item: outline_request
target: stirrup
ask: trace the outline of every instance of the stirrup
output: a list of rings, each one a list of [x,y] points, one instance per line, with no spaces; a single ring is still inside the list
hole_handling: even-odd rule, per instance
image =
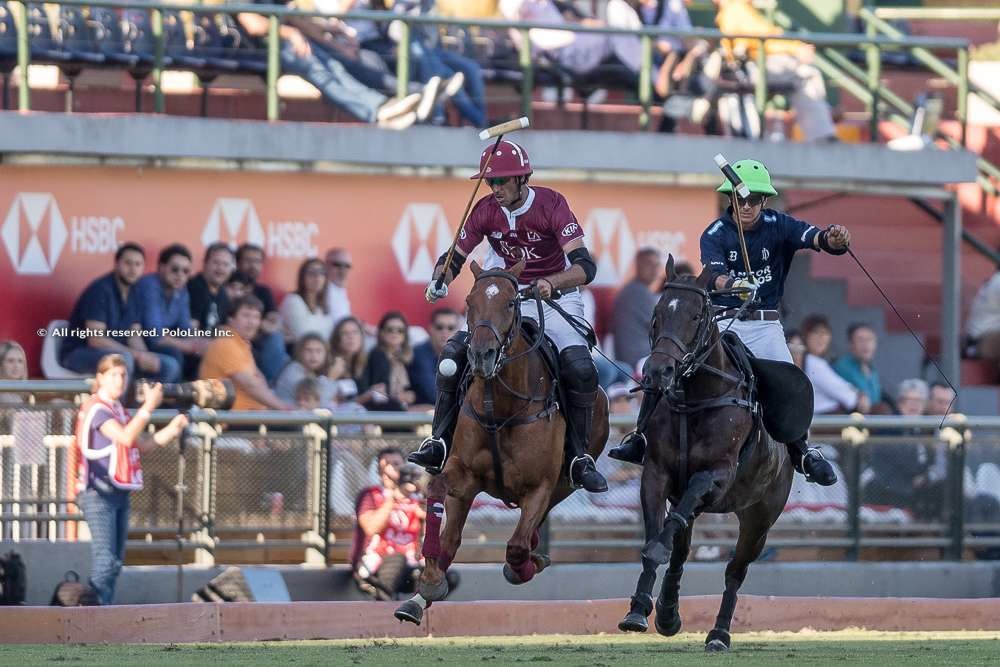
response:
[[[574,480],[573,475],[573,471],[576,464],[580,461],[589,460],[595,471],[596,471],[596,463],[593,458],[593,457],[588,454],[583,454],[585,455],[574,457],[569,464],[568,476],[571,486],[578,489],[583,487],[582,480]]]
[[[424,440],[416,450],[407,456],[407,462],[423,467],[429,473],[433,475],[440,474],[448,457],[448,447],[446,442],[442,438],[433,436],[424,439]],[[439,446],[443,452],[438,463],[423,460],[422,455],[430,456],[436,454],[435,450],[435,446]]]

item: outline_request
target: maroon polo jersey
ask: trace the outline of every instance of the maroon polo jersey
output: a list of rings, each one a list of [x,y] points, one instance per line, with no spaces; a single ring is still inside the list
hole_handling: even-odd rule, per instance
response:
[[[512,212],[500,206],[491,193],[476,203],[460,236],[458,247],[467,256],[485,237],[495,253],[504,261],[505,269],[509,270],[523,258],[527,263],[520,279],[522,284],[563,271],[570,265],[562,246],[585,235],[563,195],[551,189],[543,187],[532,187],[524,204]]]

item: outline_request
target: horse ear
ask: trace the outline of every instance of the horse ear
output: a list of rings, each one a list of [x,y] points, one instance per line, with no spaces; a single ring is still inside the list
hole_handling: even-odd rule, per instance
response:
[[[516,264],[509,271],[515,278],[519,278],[524,269],[526,264],[524,258]]]
[[[707,267],[703,267],[702,271],[698,276],[696,280],[696,284],[700,287],[707,290],[713,274]]]
[[[482,269],[475,259],[470,263],[470,269],[474,277],[475,278],[479,278],[478,277],[482,271]]]
[[[676,279],[677,275],[675,269],[675,261],[672,253],[668,254],[668,258],[666,264],[666,278],[667,282],[672,282]]]

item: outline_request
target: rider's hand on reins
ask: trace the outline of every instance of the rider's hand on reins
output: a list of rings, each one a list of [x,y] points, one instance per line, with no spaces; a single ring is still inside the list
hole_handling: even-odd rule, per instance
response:
[[[847,228],[841,225],[831,225],[826,231],[828,243],[834,248],[839,249],[845,249],[849,247],[851,238],[850,233]]]

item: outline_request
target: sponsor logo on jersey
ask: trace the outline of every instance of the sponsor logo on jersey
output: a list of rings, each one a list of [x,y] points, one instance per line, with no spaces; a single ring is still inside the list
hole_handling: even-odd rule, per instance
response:
[[[765,262],[769,260],[769,255],[770,255],[768,250],[766,247],[762,249],[762,258]]]
[[[737,251],[735,250],[730,250],[728,256],[728,261],[734,262],[737,261],[738,255]]]
[[[537,233],[532,230],[527,230],[527,240],[531,242],[537,242],[541,241],[541,236]]]
[[[576,223],[571,223],[564,227],[561,233],[563,237],[569,237],[576,233],[579,229],[579,225]]]

